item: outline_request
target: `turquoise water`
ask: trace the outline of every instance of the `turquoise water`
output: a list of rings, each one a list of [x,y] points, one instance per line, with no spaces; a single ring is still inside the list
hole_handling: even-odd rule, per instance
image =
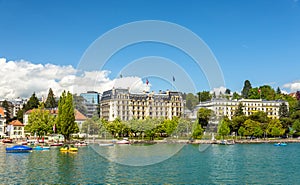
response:
[[[200,153],[198,145],[186,145],[177,153],[172,157],[160,163],[146,166],[128,166],[109,161],[93,150],[91,146],[80,148],[77,154],[66,153],[62,153],[57,149],[52,149],[49,151],[34,151],[30,153],[19,154],[9,153],[5,153],[5,146],[0,146],[0,184],[53,184],[57,183],[72,184],[94,184],[98,183],[117,184],[296,184],[300,182],[300,144],[289,144],[285,147],[276,147],[271,144],[255,144],[243,145],[238,144],[229,146],[217,145],[212,145]]]

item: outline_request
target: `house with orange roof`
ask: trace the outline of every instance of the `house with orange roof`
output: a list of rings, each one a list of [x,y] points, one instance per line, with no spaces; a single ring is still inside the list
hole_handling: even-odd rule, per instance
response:
[[[23,124],[18,120],[14,120],[8,124],[7,126],[8,136],[9,134],[10,138],[15,139],[20,139],[25,137],[24,130],[24,126],[25,128],[24,124]]]
[[[80,131],[81,131],[83,122],[88,118],[76,109],[75,110],[75,122],[76,122],[78,126]]]
[[[6,136],[5,132],[6,132],[5,128],[6,124],[6,117],[4,108],[0,107],[0,138],[4,137],[5,136]]]

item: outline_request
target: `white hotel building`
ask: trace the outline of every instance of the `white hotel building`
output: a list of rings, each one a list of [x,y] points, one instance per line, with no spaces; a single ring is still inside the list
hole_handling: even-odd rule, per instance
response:
[[[179,117],[183,116],[184,106],[182,95],[180,92],[167,91],[156,94],[154,92],[148,93],[130,93],[128,89],[113,89],[103,92],[100,103],[100,116],[106,120],[112,121],[119,117],[120,119],[126,121],[135,118],[140,119],[144,119],[147,117],[153,118],[156,117],[163,117],[167,119],[172,119],[173,115]]]
[[[268,101],[260,99],[242,99],[238,100],[216,99],[212,99],[214,100],[199,103],[196,107],[194,113],[195,114],[197,114],[197,111],[201,108],[207,108],[213,110],[216,116],[219,117],[227,116],[230,119],[234,116],[235,112],[238,108],[238,105],[241,103],[243,106],[243,111],[246,116],[252,115],[254,113],[260,111],[266,112],[268,117],[273,119],[275,118],[279,118],[279,108],[282,103],[284,103],[288,106],[286,107],[289,108],[289,106],[288,102],[283,101],[279,100],[275,101]]]

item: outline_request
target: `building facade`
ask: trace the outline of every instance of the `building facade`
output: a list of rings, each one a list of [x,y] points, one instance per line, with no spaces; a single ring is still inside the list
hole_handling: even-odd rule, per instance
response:
[[[82,114],[82,113],[75,109],[75,121],[77,124],[79,128],[80,133],[82,129],[82,124],[86,121],[87,117]]]
[[[20,122],[21,121],[15,120],[11,122],[10,123],[7,127],[8,134],[10,138],[15,139],[20,139],[25,138],[24,127],[24,125]]]
[[[279,100],[273,101],[268,101],[260,99],[245,99],[235,100],[219,99],[215,99],[213,100],[199,103],[196,107],[194,112],[197,113],[198,109],[203,108],[207,108],[213,110],[217,118],[218,117],[222,117],[226,116],[230,119],[234,116],[235,112],[238,108],[238,105],[241,103],[243,107],[243,111],[244,115],[249,116],[256,112],[261,111],[265,112],[269,118],[275,119],[275,118],[279,119],[279,108],[282,103],[284,103],[288,106],[286,107],[289,108],[289,106],[288,102],[283,101]]]
[[[182,94],[178,92],[167,91],[156,94],[154,92],[148,93],[130,93],[128,89],[113,89],[103,92],[100,104],[100,116],[106,120],[112,121],[118,118],[125,121],[130,120],[134,118],[139,119],[144,119],[148,117],[152,118],[163,117],[167,119],[172,119],[173,115],[179,117],[183,116],[184,107],[183,103]]]
[[[6,133],[5,127],[6,129],[6,118],[5,111],[1,106],[0,108],[0,138],[4,137],[5,135],[6,137],[5,131]]]
[[[13,116],[16,117],[19,110],[21,110],[23,108],[27,101],[27,99],[24,99],[18,98],[13,100],[12,99],[13,109]]]
[[[86,106],[87,111],[86,116],[89,118],[93,117],[95,115],[99,116],[99,114],[100,94],[97,92],[93,91],[89,91],[86,93],[82,93],[79,95],[85,99],[84,105]]]

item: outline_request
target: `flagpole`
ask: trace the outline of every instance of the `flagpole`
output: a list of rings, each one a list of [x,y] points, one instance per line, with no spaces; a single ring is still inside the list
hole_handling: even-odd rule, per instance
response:
[[[175,77],[173,75],[172,82],[172,87],[174,88],[173,91],[175,91],[175,83],[174,85],[175,81]]]

